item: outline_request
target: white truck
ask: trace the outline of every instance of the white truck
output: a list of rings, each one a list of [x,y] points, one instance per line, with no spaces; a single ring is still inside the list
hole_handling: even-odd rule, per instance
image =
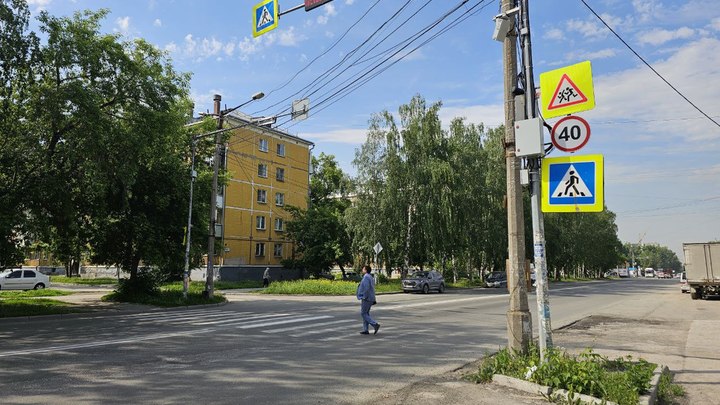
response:
[[[683,248],[685,260],[685,270],[691,294],[692,299],[704,298],[710,295],[720,295],[720,242],[710,242],[708,243],[684,243]]]

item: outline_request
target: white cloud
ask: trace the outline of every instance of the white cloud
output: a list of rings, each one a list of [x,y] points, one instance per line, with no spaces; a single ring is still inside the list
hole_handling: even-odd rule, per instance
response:
[[[237,45],[233,42],[228,42],[223,45],[223,51],[227,56],[232,57],[234,53],[236,46]]]
[[[720,31],[720,17],[712,20],[711,25],[712,28],[717,31]]]
[[[302,137],[313,141],[317,143],[338,143],[359,145],[364,143],[366,141],[367,133],[367,129],[339,129],[325,132],[311,133],[303,133]]]
[[[354,2],[354,0],[345,0],[345,4],[348,5],[352,5]]]
[[[161,27],[162,25],[162,21],[159,19],[155,19],[153,25],[157,27]]]
[[[164,50],[170,53],[176,53],[178,50],[178,46],[173,42],[169,42],[171,43],[166,44],[164,48]]]
[[[682,27],[673,31],[662,29],[656,29],[639,34],[638,39],[641,44],[648,44],[657,46],[676,39],[686,39],[694,37],[699,33],[695,30],[687,27]]]
[[[494,127],[504,122],[504,108],[502,104],[494,105],[481,105],[459,106],[455,107],[447,106],[443,106],[439,112],[439,116],[444,126],[448,126],[454,118],[464,117],[468,123],[472,123],[477,124],[482,123],[487,126]]]
[[[662,10],[662,5],[660,1],[656,0],[633,0],[632,4],[636,12],[639,16],[639,20],[642,22],[646,22],[651,20],[661,14]]]
[[[565,57],[566,61],[571,61],[594,60],[610,58],[616,56],[616,49],[611,48],[604,49],[592,52],[579,51],[568,53]]]
[[[48,5],[53,1],[51,0],[27,0],[27,4],[31,7],[35,6],[36,7],[34,11],[36,13],[45,10]]]
[[[328,21],[330,17],[335,16],[337,13],[333,4],[329,3],[324,6],[324,14],[318,16],[316,20],[318,24],[323,25],[327,24]]]
[[[563,40],[564,38],[564,34],[562,30],[556,28],[552,28],[544,33],[543,38],[543,39],[554,40]]]
[[[583,20],[575,19],[570,19],[566,24],[567,30],[571,32],[576,32],[582,35],[586,38],[594,39],[598,39],[605,38],[609,32],[606,27],[594,21]]]
[[[278,32],[278,43],[283,46],[295,46],[297,45],[306,38],[303,34],[298,34],[295,32],[295,28],[296,27],[292,26],[288,29],[283,31]]]
[[[115,22],[117,27],[116,30],[124,34],[127,34],[129,30],[130,26],[130,19],[129,15],[124,17],[118,17]]]
[[[647,144],[642,147],[653,147],[654,143],[664,140],[675,146],[671,148],[665,148],[664,153],[677,153],[699,148],[715,148],[720,151],[718,128],[707,119],[679,120],[667,120],[672,118],[689,117],[698,117],[702,115],[685,101],[644,65],[609,75],[594,77],[595,86],[596,108],[583,114],[597,121],[615,121],[619,120],[648,121],[625,126],[635,140],[647,137]],[[717,115],[720,110],[720,102],[712,91],[708,91],[708,83],[720,82],[720,70],[706,68],[710,66],[720,66],[720,39],[705,38],[687,44],[665,60],[651,62],[653,67],[695,104],[711,115]]]

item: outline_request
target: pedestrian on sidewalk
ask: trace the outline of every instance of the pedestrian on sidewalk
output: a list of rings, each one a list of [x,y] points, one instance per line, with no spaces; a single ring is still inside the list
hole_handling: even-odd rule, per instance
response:
[[[269,286],[270,274],[270,270],[267,266],[263,274],[263,287],[265,288]]]
[[[372,269],[369,265],[365,265],[362,269],[363,276],[356,293],[357,299],[361,301],[361,314],[363,321],[363,330],[359,333],[365,335],[369,334],[369,326],[372,325],[374,329],[374,334],[376,334],[381,326],[370,315],[371,306],[376,304],[375,290],[374,285],[374,280],[371,274]]]

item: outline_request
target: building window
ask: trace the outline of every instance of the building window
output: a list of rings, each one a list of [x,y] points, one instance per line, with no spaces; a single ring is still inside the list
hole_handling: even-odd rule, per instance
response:
[[[265,190],[257,190],[257,202],[260,203],[266,203],[267,195],[267,191]]]
[[[262,230],[266,229],[265,226],[265,216],[257,216],[256,219],[256,227],[258,230]]]
[[[285,156],[285,145],[282,143],[278,143],[277,146],[277,155],[280,156]]]
[[[284,193],[276,193],[275,196],[275,204],[278,206],[284,206]]]
[[[266,139],[260,138],[259,141],[259,150],[263,152],[267,152],[268,150],[268,140]]]
[[[284,231],[284,223],[282,218],[276,218],[275,221],[275,231],[281,232]]]
[[[282,257],[283,244],[281,243],[275,243],[274,246],[274,257]]]
[[[265,243],[256,243],[255,250],[255,256],[265,256]]]
[[[266,178],[268,177],[267,170],[267,164],[258,164],[258,176],[261,177]]]
[[[276,175],[276,180],[279,181],[283,182],[285,181],[285,177],[284,175],[285,171],[284,168],[277,168]]]

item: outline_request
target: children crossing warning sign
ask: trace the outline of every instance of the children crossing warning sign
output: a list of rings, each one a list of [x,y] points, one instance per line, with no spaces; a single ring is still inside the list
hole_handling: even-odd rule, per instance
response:
[[[573,81],[569,77],[567,74],[564,73],[555,91],[547,108],[548,110],[552,110],[587,102],[587,98]]]
[[[541,200],[542,212],[601,212],[604,208],[604,200],[603,159],[602,155],[586,155],[582,156],[572,156],[543,159],[541,171],[542,175]]]
[[[595,107],[595,103],[592,79],[592,73],[590,61],[580,63],[540,74],[541,100],[542,113],[545,119],[592,109]]]

